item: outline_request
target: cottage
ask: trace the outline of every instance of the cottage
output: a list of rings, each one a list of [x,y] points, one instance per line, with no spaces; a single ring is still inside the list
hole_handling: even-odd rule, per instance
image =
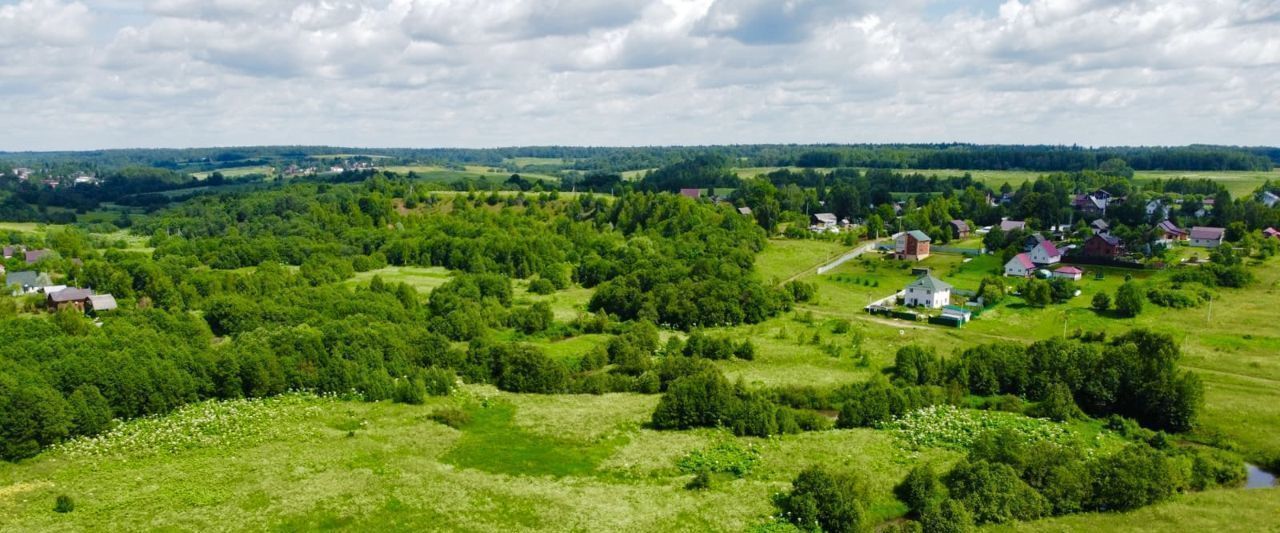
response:
[[[60,291],[48,294],[46,299],[47,303],[47,307],[51,312],[58,311],[69,308],[74,308],[82,312],[84,311],[86,302],[93,294],[91,290],[76,288],[67,288]]]
[[[1033,273],[1036,268],[1028,253],[1020,253],[1015,256],[1008,262],[1004,265],[1004,273],[1006,276],[1019,277],[1028,277]]]
[[[52,251],[45,249],[26,251],[24,255],[25,262],[28,264],[33,264],[47,257],[51,257]]]
[[[1110,228],[1109,223],[1102,219],[1097,219],[1092,222],[1090,226],[1095,234],[1104,234],[1109,232]]]
[[[1269,227],[1262,231],[1264,238],[1273,238],[1280,239],[1280,230],[1270,227]]]
[[[1274,207],[1280,204],[1280,196],[1270,191],[1263,191],[1260,196],[1260,201],[1268,207]]]
[[[1083,253],[1088,256],[1099,257],[1117,257],[1123,252],[1123,243],[1119,238],[1105,234],[1097,234],[1085,241],[1083,245]]]
[[[1003,232],[1007,232],[1017,230],[1026,230],[1026,225],[1025,221],[1021,221],[1007,220],[1001,220],[1000,227]]]
[[[838,228],[839,221],[836,215],[832,213],[817,213],[812,216],[813,222],[812,228],[816,231],[823,231],[832,230]]]
[[[906,287],[904,291],[904,304],[912,307],[924,307],[936,309],[949,305],[952,286],[929,274],[921,277]]]
[[[1053,271],[1052,277],[1057,278],[1068,279],[1074,281],[1078,281],[1082,279],[1083,271],[1073,266],[1063,266]]]
[[[1215,248],[1221,245],[1225,235],[1225,231],[1223,228],[1209,227],[1202,227],[1196,226],[1191,229],[1190,234],[1190,245],[1193,246],[1207,248]]]
[[[1073,207],[1088,215],[1104,215],[1111,199],[1111,195],[1106,191],[1100,189],[1092,193],[1077,196],[1073,202]]]
[[[954,235],[958,239],[967,238],[970,233],[970,229],[966,221],[956,219],[949,222]]]
[[[930,254],[930,237],[922,231],[916,230],[912,230],[898,235],[895,240],[895,250],[899,258],[909,260],[919,261],[927,258]]]
[[[118,306],[117,302],[112,294],[102,294],[98,295],[92,295],[88,297],[87,306],[86,310],[96,314],[116,310]]]
[[[47,275],[43,275],[34,271],[16,271],[5,273],[5,285],[11,288],[12,294],[17,295],[34,293],[38,291],[43,287],[49,285],[49,280]]]
[[[1059,263],[1061,260],[1061,252],[1056,247],[1052,241],[1045,240],[1041,242],[1029,252],[1029,256],[1032,262],[1037,265],[1050,265]]]
[[[1182,241],[1188,239],[1188,232],[1178,227],[1171,220],[1165,220],[1156,225],[1156,230],[1159,237],[1158,242],[1171,243],[1177,241]]]

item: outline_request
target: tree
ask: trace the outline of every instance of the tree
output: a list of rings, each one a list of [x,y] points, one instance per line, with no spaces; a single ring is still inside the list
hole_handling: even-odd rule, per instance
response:
[[[778,496],[776,503],[784,516],[801,529],[809,530],[818,529],[827,533],[852,533],[862,531],[867,525],[863,502],[866,492],[861,480],[852,473],[829,470],[825,467],[813,465],[800,472],[793,481],[791,492]]]
[[[1137,283],[1133,281],[1127,281],[1118,288],[1116,294],[1114,301],[1117,313],[1124,317],[1132,317],[1136,316],[1142,312],[1144,303],[1144,297]]]
[[[1029,520],[1042,517],[1050,506],[1043,497],[1018,476],[1017,472],[1009,465],[979,460],[975,461],[963,460],[946,477],[946,484],[951,494],[963,503],[973,514],[974,521],[979,524],[1007,522],[1011,520]]]
[[[1098,292],[1093,296],[1091,305],[1093,309],[1099,312],[1105,312],[1110,308],[1111,302],[1111,297],[1104,292]]]
[[[931,507],[936,505],[946,498],[946,490],[939,477],[931,465],[923,464],[915,467],[910,471],[904,480],[895,487],[894,492],[898,499],[904,502],[916,516],[921,516]]]
[[[968,533],[974,530],[974,521],[972,515],[961,502],[949,498],[927,507],[920,517],[923,531],[927,533]]]
[[[1043,400],[1031,410],[1030,415],[1036,417],[1047,418],[1061,422],[1079,417],[1081,413],[1068,386],[1060,382],[1052,384]]]
[[[997,304],[1005,298],[1005,285],[1002,278],[993,276],[984,277],[979,288],[978,295],[981,299],[984,307],[989,307]]]
[[[1038,279],[1033,279],[1028,281],[1024,289],[1024,298],[1028,304],[1037,307],[1043,307],[1052,302],[1052,290],[1048,282]]]
[[[871,238],[876,239],[880,238],[881,234],[885,232],[885,221],[877,214],[871,214],[866,220],[867,233]]]

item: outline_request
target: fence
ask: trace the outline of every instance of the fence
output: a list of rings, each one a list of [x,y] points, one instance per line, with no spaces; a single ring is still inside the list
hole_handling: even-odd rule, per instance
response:
[[[932,246],[931,251],[942,253],[955,253],[970,256],[979,256],[985,252],[981,249],[966,248],[943,246]]]

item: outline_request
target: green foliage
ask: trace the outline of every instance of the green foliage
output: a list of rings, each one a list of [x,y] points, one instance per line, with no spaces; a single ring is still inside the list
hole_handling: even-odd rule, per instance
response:
[[[1141,314],[1144,304],[1144,298],[1142,293],[1136,282],[1131,281],[1127,281],[1117,289],[1116,295],[1114,299],[1115,310],[1121,317],[1133,317]]]
[[[1007,465],[980,460],[976,461],[963,460],[947,474],[945,481],[950,493],[971,512],[975,523],[980,524],[1006,522],[1012,520],[1031,520],[1046,515],[1050,508],[1049,502],[1019,477],[1014,469]]]
[[[914,345],[908,345],[899,349],[895,355],[895,362],[893,368],[894,376],[909,385],[936,385],[941,384],[943,377],[943,362],[932,348],[927,348]]]
[[[921,517],[926,514],[929,509],[937,505],[947,498],[946,489],[938,475],[930,464],[922,464],[911,469],[905,479],[894,488],[894,495],[908,506],[917,517]]]
[[[1099,461],[1092,470],[1093,494],[1092,509],[1113,511],[1127,511],[1167,499],[1184,487],[1187,481],[1181,477],[1172,460],[1156,450],[1144,445],[1132,445]]]
[[[693,451],[680,458],[677,462],[677,466],[682,472],[689,473],[709,472],[730,474],[736,477],[742,477],[750,474],[760,460],[760,452],[752,445],[744,445],[733,439],[724,439],[711,446]]]
[[[862,480],[851,472],[832,470],[815,464],[800,472],[793,481],[791,491],[778,496],[775,502],[784,517],[803,530],[818,530],[830,533],[855,533],[871,527],[865,510],[866,490]]]
[[[53,509],[55,513],[69,513],[75,510],[75,505],[74,501],[70,496],[63,494],[56,497],[55,505]]]
[[[1068,386],[1062,383],[1055,383],[1049,387],[1047,393],[1040,403],[1033,407],[1028,414],[1035,417],[1046,418],[1061,422],[1077,418],[1082,414],[1074,399]]]
[[[975,530],[973,517],[964,504],[957,500],[949,498],[927,507],[921,512],[920,519],[924,533],[968,533]]]
[[[1104,292],[1098,292],[1094,294],[1091,303],[1091,307],[1098,312],[1105,312],[1111,307],[1111,299],[1109,295]]]
[[[447,407],[434,410],[428,417],[432,420],[439,423],[455,429],[462,429],[471,423],[472,417],[468,411],[454,407]]]
[[[1039,307],[1043,307],[1052,302],[1053,297],[1052,290],[1048,282],[1040,279],[1032,279],[1028,281],[1023,289],[1023,296],[1029,305]]]
[[[1015,414],[995,411],[984,411],[968,410],[948,405],[937,405],[912,411],[881,426],[913,447],[940,447],[956,449],[969,449],[985,435],[991,432],[1007,431],[1017,435],[1025,442],[1045,441],[1063,445],[1074,444],[1077,438],[1074,433],[1063,425]]]
[[[712,479],[710,473],[704,469],[696,472],[694,476],[685,486],[685,490],[706,490],[711,488],[712,484]]]

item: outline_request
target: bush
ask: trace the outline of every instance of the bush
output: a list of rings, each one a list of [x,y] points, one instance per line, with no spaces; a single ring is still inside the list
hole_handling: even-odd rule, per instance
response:
[[[1046,397],[1038,404],[1033,407],[1028,414],[1033,417],[1046,418],[1061,422],[1077,418],[1082,414],[1071,394],[1070,390],[1065,384],[1055,383],[1050,386]]]
[[[707,471],[702,470],[697,472],[694,476],[685,486],[685,490],[705,490],[711,488],[712,481],[711,476]]]
[[[1098,292],[1093,297],[1091,305],[1094,310],[1101,312],[1107,311],[1111,305],[1111,297],[1104,292]]]
[[[422,375],[425,392],[432,396],[448,396],[456,384],[457,380],[456,374],[453,370],[433,367],[425,370]]]
[[[793,480],[791,492],[778,496],[775,502],[784,517],[803,530],[812,530],[818,528],[827,533],[851,533],[860,531],[868,526],[863,503],[866,492],[860,479],[851,473],[831,470],[816,465],[805,469]]]
[[[915,467],[909,472],[905,479],[894,488],[894,492],[898,499],[904,502],[916,516],[921,516],[929,508],[936,505],[946,498],[945,487],[931,465],[925,464]]]
[[[425,399],[425,389],[421,381],[410,377],[405,377],[396,380],[393,396],[393,401],[397,403],[402,403],[412,405],[421,405]]]
[[[1197,447],[1180,449],[1182,454],[1190,456],[1191,462],[1191,468],[1189,484],[1193,490],[1205,490],[1217,487],[1237,487],[1243,485],[1247,479],[1247,470],[1241,457],[1231,452],[1214,448]]]
[[[69,513],[73,511],[75,507],[74,500],[69,496],[64,494],[57,496],[54,508],[53,510],[58,513]]]
[[[1007,522],[1011,520],[1032,520],[1043,516],[1048,512],[1049,504],[1041,495],[1020,478],[1015,470],[1008,465],[988,462],[984,460],[973,461],[963,460],[946,477],[946,485],[953,496],[962,502],[966,508],[972,512],[974,520],[978,524]]]
[[[550,394],[564,391],[567,387],[569,375],[567,369],[559,362],[547,356],[539,350],[530,346],[518,345],[509,350],[499,363],[500,367],[496,383],[498,388],[505,391]]]
[[[429,415],[430,419],[437,422],[455,429],[460,429],[470,424],[472,418],[470,413],[462,409],[451,407],[437,409]]]
[[[920,517],[924,532],[931,533],[966,533],[974,531],[974,520],[972,515],[961,502],[953,499],[947,499],[925,509]]]
[[[1139,444],[1130,446],[1095,463],[1091,473],[1093,484],[1093,495],[1092,508],[1101,511],[1127,511],[1167,499],[1183,487],[1186,480],[1180,479],[1170,460],[1158,451],[1148,446]]]
[[[548,280],[541,278],[537,278],[530,282],[528,291],[534,294],[547,295],[554,293],[556,291],[556,287]]]

